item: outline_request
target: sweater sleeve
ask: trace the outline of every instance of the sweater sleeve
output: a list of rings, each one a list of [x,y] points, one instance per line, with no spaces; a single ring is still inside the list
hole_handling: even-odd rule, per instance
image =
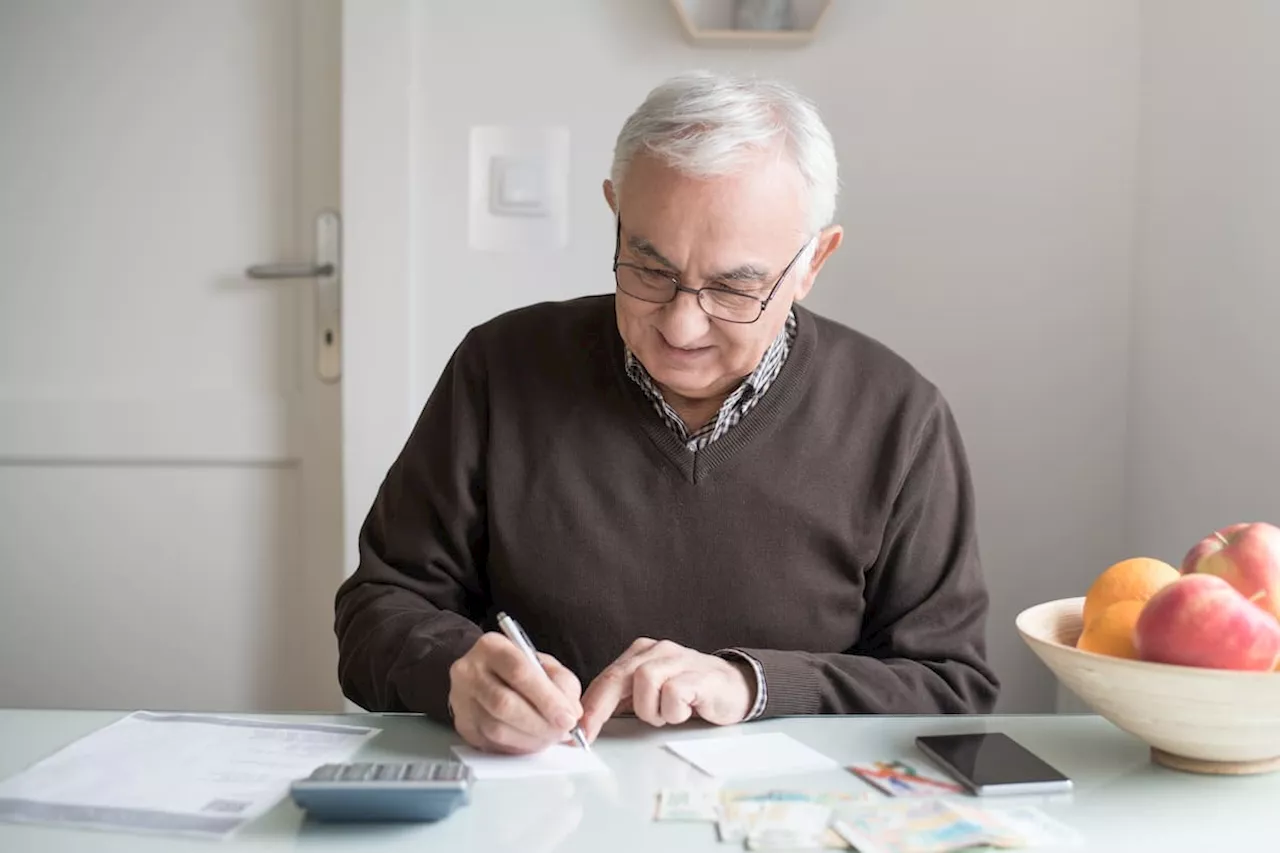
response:
[[[448,724],[449,666],[471,648],[482,632],[477,623],[484,617],[486,596],[483,571],[487,545],[484,484],[487,408],[482,360],[469,339],[454,352],[402,450],[385,477],[358,537],[358,567],[337,590],[335,605],[339,679],[345,696],[369,711],[417,711]]]
[[[1000,684],[986,660],[985,625],[989,603],[978,555],[973,489],[964,449],[952,412],[939,394],[926,419],[885,529],[879,554],[865,577],[865,614],[860,637],[845,653],[814,653],[788,650],[742,649],[762,664],[769,698],[763,716],[878,713],[895,714],[986,713],[993,708]]]

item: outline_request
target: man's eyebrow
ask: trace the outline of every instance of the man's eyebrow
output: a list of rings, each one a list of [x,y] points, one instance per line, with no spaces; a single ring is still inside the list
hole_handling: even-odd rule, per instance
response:
[[[771,278],[772,272],[756,264],[748,263],[717,273],[708,280],[717,281],[746,282],[751,283],[765,281]],[[656,261],[672,271],[678,271],[677,267],[667,259],[648,241],[643,238],[634,236],[627,239],[628,244],[632,250],[641,255]]]
[[[747,263],[711,276],[709,280],[716,281],[725,281],[746,282],[750,283],[766,281],[772,278],[772,272],[754,264]]]
[[[641,255],[656,261],[665,266],[672,271],[676,271],[677,267],[663,256],[651,243],[643,238],[633,236],[628,238],[628,244],[632,250]]]

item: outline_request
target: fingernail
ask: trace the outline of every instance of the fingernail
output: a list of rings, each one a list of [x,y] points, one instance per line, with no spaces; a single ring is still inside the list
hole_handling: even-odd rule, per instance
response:
[[[563,712],[557,715],[554,722],[560,728],[567,731],[567,730],[572,729],[576,722],[575,718],[567,712]]]

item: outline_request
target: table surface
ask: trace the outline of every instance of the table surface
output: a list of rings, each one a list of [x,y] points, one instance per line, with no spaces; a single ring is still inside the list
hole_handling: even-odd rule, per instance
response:
[[[655,730],[633,719],[612,720],[595,747],[612,773],[476,782],[471,803],[437,824],[375,825],[328,825],[311,822],[288,799],[223,843],[237,851],[323,850],[560,851],[679,851],[744,849],[717,841],[713,823],[656,823],[652,818],[656,790],[706,782],[699,772],[661,747],[674,738],[783,732],[845,764],[919,756],[913,740],[919,734],[1003,730],[1075,780],[1075,792],[1050,798],[1025,799],[1082,833],[1088,851],[1263,849],[1274,843],[1280,799],[1280,774],[1246,777],[1210,777],[1177,772],[1152,764],[1147,746],[1097,716],[1082,715],[970,717],[807,717],[760,721],[719,730],[700,724]],[[115,712],[0,710],[0,779],[10,775],[125,714]],[[383,730],[359,755],[364,760],[406,760],[450,757],[449,746],[460,742],[453,732],[414,715],[254,715],[255,718],[371,725]],[[0,823],[0,851],[209,851],[212,841]],[[783,787],[855,792],[873,790],[847,771],[839,770],[750,780],[750,788]]]

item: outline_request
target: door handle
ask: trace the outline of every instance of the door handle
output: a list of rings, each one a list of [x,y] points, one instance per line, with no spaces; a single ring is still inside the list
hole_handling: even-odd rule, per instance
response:
[[[250,278],[259,279],[280,279],[313,278],[332,275],[334,269],[331,264],[282,263],[253,265],[247,268],[246,273]]]
[[[244,273],[250,278],[260,280],[287,280],[305,278],[315,279],[316,284],[316,310],[315,314],[316,366],[317,374],[323,382],[337,382],[341,374],[341,216],[335,211],[322,211],[316,218],[315,241],[316,258],[314,262],[289,262],[260,264],[249,266]]]

